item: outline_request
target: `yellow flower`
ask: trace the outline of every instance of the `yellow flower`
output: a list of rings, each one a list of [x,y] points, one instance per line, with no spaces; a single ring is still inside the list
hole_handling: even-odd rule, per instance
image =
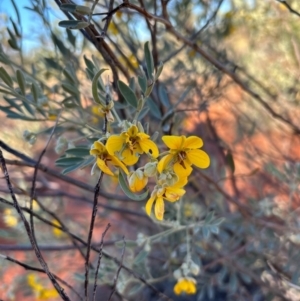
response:
[[[190,294],[195,294],[197,290],[196,285],[196,281],[194,278],[188,277],[186,278],[181,278],[179,279],[174,287],[174,293],[177,295],[179,295],[183,293]]]
[[[31,287],[35,294],[39,301],[40,300],[52,300],[50,299],[55,298],[59,297],[59,295],[55,288],[47,289],[49,288],[44,288],[41,284],[36,281],[36,278],[34,274],[29,274],[27,277],[27,282],[30,287]]]
[[[169,154],[163,157],[158,164],[158,171],[161,173],[167,166],[172,165],[175,173],[180,177],[188,176],[192,171],[192,164],[200,168],[207,168],[210,164],[210,159],[207,153],[200,149],[203,145],[202,139],[196,136],[191,136],[187,138],[184,136],[163,136],[162,139],[166,145],[170,148]]]
[[[48,118],[48,120],[52,121],[56,121],[57,117],[57,115],[52,113],[49,113]]]
[[[53,227],[53,229],[52,230],[54,235],[59,238],[63,236],[64,236],[64,232],[61,230],[57,228]],[[62,226],[61,225],[55,218],[54,220],[53,218],[52,223],[58,226]]]
[[[109,34],[110,33],[113,35],[117,35],[119,31],[118,30],[117,26],[116,25],[113,21],[111,21],[108,27]]]
[[[158,220],[163,220],[164,212],[164,200],[166,200],[170,202],[174,202],[178,200],[179,200],[180,197],[184,195],[186,191],[182,188],[186,183],[187,182],[187,178],[181,178],[177,183],[172,186],[165,186],[157,185],[154,189],[149,200],[147,201],[145,209],[146,209],[146,213],[150,216],[153,205],[155,201],[154,210],[155,215]]]
[[[129,185],[130,190],[133,192],[138,192],[140,191],[147,185],[148,181],[148,177],[146,176],[145,175],[141,169],[139,169],[135,171],[130,173],[127,177]]]
[[[113,155],[110,155],[107,150],[105,146],[105,145],[98,141],[96,141],[93,146],[94,148],[90,150],[90,154],[93,155],[97,156],[97,164],[100,170],[109,175],[114,176],[114,174],[108,166],[107,164],[110,163],[115,166],[122,168],[123,171],[127,174],[129,173],[126,167],[118,158]]]
[[[18,218],[14,215],[12,210],[10,209],[5,209],[3,213],[3,216],[4,224],[5,222],[6,226],[11,227],[15,227],[18,223]]]
[[[152,157],[157,158],[159,154],[157,146],[153,141],[149,139],[151,137],[144,133],[139,131],[138,127],[136,125],[132,125],[126,132],[122,132],[121,135],[113,135],[108,138],[106,145],[107,150],[110,155],[114,155],[117,153],[122,162],[128,166],[133,165],[138,161],[140,154],[145,153],[152,155]]]

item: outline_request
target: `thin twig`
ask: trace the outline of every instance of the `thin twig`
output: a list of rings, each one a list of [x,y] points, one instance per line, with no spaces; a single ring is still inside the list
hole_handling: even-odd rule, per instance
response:
[[[19,265],[23,267],[24,269],[38,272],[42,273],[46,273],[45,272],[43,269],[31,266],[21,262],[11,257],[6,255],[0,254],[0,258],[1,257],[9,261]],[[58,276],[57,277],[54,273],[53,275],[55,279],[56,279],[71,290],[81,299],[79,300],[83,300],[82,296],[69,284]]]
[[[48,276],[53,285],[56,289],[63,300],[69,301],[70,299],[56,280],[50,271],[40,251],[39,250],[31,231],[30,226],[24,215],[22,210],[21,209],[13,190],[12,183],[11,185],[9,174],[7,169],[5,160],[3,156],[2,150],[0,148],[0,159],[2,170],[4,174],[10,194],[13,200],[14,206],[22,220],[23,223],[27,234],[35,252],[36,256],[45,272]]]
[[[95,301],[97,286],[97,281],[99,270],[100,265],[102,257],[102,253],[104,242],[104,238],[107,232],[111,225],[110,226],[109,222],[105,230],[102,234],[102,235],[99,248],[99,254],[97,264],[95,275],[94,283],[93,294],[93,301]]]
[[[87,244],[87,248],[85,264],[85,280],[84,284],[85,294],[85,300],[87,301],[88,299],[88,293],[89,273],[89,262],[90,256],[91,244],[94,227],[96,217],[97,213],[98,203],[98,198],[101,184],[103,176],[103,172],[101,170],[100,174],[99,179],[95,187],[94,200],[93,208],[88,237]]]
[[[300,17],[300,13],[293,9],[287,2],[288,1],[282,0],[275,0],[285,6],[290,12],[298,16],[299,17]]]
[[[123,236],[123,245],[121,257],[120,263],[116,274],[114,278],[114,281],[111,293],[108,299],[108,301],[110,301],[112,297],[116,290],[116,287],[119,275],[122,268],[122,265],[124,257],[126,245],[125,239]]]

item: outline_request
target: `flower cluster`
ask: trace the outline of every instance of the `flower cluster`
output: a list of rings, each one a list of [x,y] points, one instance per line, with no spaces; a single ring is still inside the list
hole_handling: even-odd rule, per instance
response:
[[[58,293],[55,288],[46,288],[36,280],[36,276],[32,273],[27,276],[27,282],[35,294],[38,300],[53,300],[53,298],[57,298],[59,296]]]
[[[89,154],[96,156],[96,162],[101,171],[111,176],[115,175],[112,170],[112,166],[119,168],[127,175],[128,185],[131,191],[135,193],[143,190],[146,186],[150,177],[154,177],[156,183],[149,199],[146,204],[146,213],[150,216],[153,205],[155,217],[159,220],[163,220],[164,212],[164,201],[174,202],[179,200],[186,192],[184,187],[188,182],[188,178],[193,169],[193,165],[200,168],[207,168],[210,163],[210,159],[207,153],[200,149],[203,145],[202,139],[196,136],[184,137],[186,136],[163,136],[162,140],[169,149],[166,153],[159,154],[159,149],[155,142],[151,140],[149,135],[145,133],[141,123],[133,124],[127,122],[123,124],[123,131],[118,135],[112,135],[107,138],[106,144],[96,140]],[[139,160],[142,154],[146,154],[149,161],[144,166],[137,169],[129,171],[128,167],[135,165]]]

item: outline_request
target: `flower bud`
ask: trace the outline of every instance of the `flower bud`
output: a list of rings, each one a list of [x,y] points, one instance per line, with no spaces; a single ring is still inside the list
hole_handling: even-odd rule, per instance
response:
[[[23,137],[25,140],[26,141],[30,144],[33,145],[36,141],[36,134],[31,132],[27,130],[26,129],[23,133]]]
[[[155,176],[155,175],[157,171],[157,162],[151,162],[147,163],[144,167],[144,175],[147,177],[151,177]]]
[[[129,185],[129,189],[130,188],[132,192],[138,192],[140,191],[147,185],[148,181],[148,177],[145,176],[141,169],[139,169],[135,171],[130,173],[127,177]]]

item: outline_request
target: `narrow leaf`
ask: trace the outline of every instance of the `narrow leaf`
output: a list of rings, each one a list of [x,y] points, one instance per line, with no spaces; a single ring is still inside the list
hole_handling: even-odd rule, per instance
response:
[[[21,70],[17,70],[16,72],[16,76],[19,87],[22,95],[25,95],[26,93],[26,82],[23,74]]]
[[[3,67],[0,67],[0,77],[9,87],[13,88],[13,82],[10,76]]]
[[[101,100],[98,93],[98,80],[102,73],[108,69],[100,69],[95,75],[92,82],[92,91],[93,97],[96,103],[101,104],[102,104]]]
[[[147,98],[147,102],[146,102],[148,107],[149,107],[151,114],[155,117],[159,119],[161,119],[162,115],[159,108],[155,102],[154,102],[152,98],[148,97],[150,98]]]
[[[66,150],[66,152],[65,153],[69,155],[77,156],[82,157],[91,155],[90,154],[90,150],[89,148],[81,147],[76,147],[78,148],[73,148]]]
[[[118,86],[120,90],[121,93],[127,102],[128,103],[132,106],[136,108],[137,108],[138,101],[136,96],[134,92],[132,91],[130,87],[129,87],[123,82],[119,80],[118,82]]]
[[[146,42],[144,45],[144,50],[146,63],[148,76],[149,79],[153,79],[153,76],[154,66],[152,54],[149,48],[149,42]]]
[[[138,82],[141,89],[143,93],[145,93],[147,88],[147,79],[144,77],[138,76]]]

